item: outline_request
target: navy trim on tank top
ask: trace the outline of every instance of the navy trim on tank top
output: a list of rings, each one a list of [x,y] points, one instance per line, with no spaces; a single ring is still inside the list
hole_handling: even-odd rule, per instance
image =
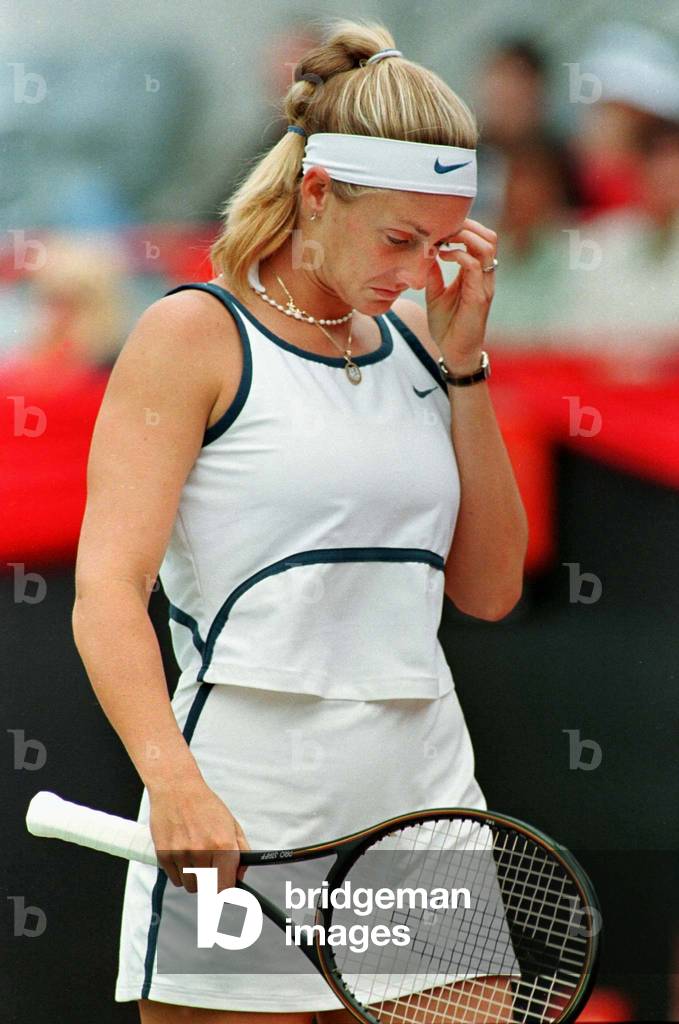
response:
[[[229,304],[220,293],[222,289],[208,283],[191,283],[177,286],[164,294],[169,295],[187,289],[202,290],[214,296],[231,313],[238,329],[243,351],[243,367],[239,384],[237,391],[232,402],[219,419],[205,430],[202,447],[206,446],[224,433],[231,425],[242,410],[244,406],[252,385],[252,354],[246,329],[236,311],[231,308]]]
[[[310,360],[341,368],[345,367],[345,359],[341,356],[334,357],[324,356],[309,352],[283,339],[274,333],[256,318],[233,294],[219,286],[212,286],[225,295],[251,322],[257,329],[277,345],[293,353]],[[390,355],[393,349],[393,340],[382,316],[373,316],[372,318],[377,324],[380,332],[381,340],[380,347],[374,351],[356,356],[352,356],[352,361],[361,366],[370,364],[380,361]]]
[[[191,631],[194,645],[202,657],[204,650],[204,642],[201,638],[197,621],[190,615],[169,601],[169,618],[186,627]]]
[[[448,399],[449,397],[447,387],[440,374],[438,366],[427,350],[412,331],[393,310],[389,310],[385,315],[403,337],[411,349],[435,379],[437,383],[441,388]]]
[[[441,555],[430,550],[417,548],[383,547],[348,547],[307,550],[295,553],[277,561],[258,571],[241,583],[229,594],[216,615],[210,627],[204,644],[202,665],[197,677],[198,682],[204,682],[204,677],[211,664],[216,643],[234,604],[244,593],[263,579],[287,571],[296,566],[325,563],[379,561],[396,562],[419,562],[428,564],[440,571],[445,571],[445,562]]]

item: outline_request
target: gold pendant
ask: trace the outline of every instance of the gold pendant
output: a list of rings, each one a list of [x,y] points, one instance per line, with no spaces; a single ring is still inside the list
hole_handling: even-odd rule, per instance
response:
[[[345,356],[346,362],[344,369],[347,376],[352,384],[359,384],[362,379],[361,369],[355,363]]]

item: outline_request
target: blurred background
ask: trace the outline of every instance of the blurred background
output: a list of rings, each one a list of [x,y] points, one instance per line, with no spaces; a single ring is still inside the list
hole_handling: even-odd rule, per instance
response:
[[[478,776],[490,807],[530,821],[575,851],[595,882],[603,907],[603,956],[597,986],[581,1021],[679,1020],[677,612],[679,597],[679,5],[618,0],[571,4],[550,0],[336,2],[276,0],[242,6],[233,0],[131,4],[3,0],[0,54],[0,559],[3,642],[3,801],[10,854],[2,882],[5,893],[3,1020],[136,1022],[136,1006],[112,1002],[125,864],[92,852],[33,839],[22,828],[27,801],[40,788],[133,818],[142,786],[92,692],[71,636],[74,559],[85,500],[85,472],[91,432],[111,367],[139,313],[175,285],[213,277],[207,250],[218,230],[218,210],[236,182],[286,129],[278,107],[300,55],[319,40],[317,20],[330,14],[382,20],[406,56],[435,70],[470,104],[480,123],[479,193],[471,215],[499,232],[499,266],[488,331],[491,395],[528,513],[530,534],[523,599],[500,624],[466,618],[446,601],[440,633],[475,744]],[[176,680],[164,594],[157,588],[150,603],[172,693]],[[424,304],[424,291],[404,295]]]

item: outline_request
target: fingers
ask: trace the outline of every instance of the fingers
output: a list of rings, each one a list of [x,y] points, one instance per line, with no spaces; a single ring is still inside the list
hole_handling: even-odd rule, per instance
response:
[[[234,818],[234,823],[239,849],[245,851],[251,851],[251,848],[245,835],[238,821]]]
[[[240,851],[251,851],[251,848],[243,831],[239,823],[234,819],[236,835]],[[246,864],[238,867],[237,876],[238,881],[242,881],[247,868]]]
[[[477,221],[467,217],[464,223],[464,227],[454,236],[455,241],[464,242],[468,252],[480,262],[481,267],[488,267],[492,265],[497,251],[497,233]],[[461,250],[449,250],[439,254],[445,259],[455,258],[455,254]]]
[[[190,893],[197,893],[197,876],[191,871],[184,871],[191,868],[216,867],[218,871],[218,889],[234,887],[239,869],[239,850],[222,849],[218,851],[205,850],[177,851],[165,851],[157,853],[158,861],[174,887],[183,887]]]
[[[177,887],[184,887],[188,892],[197,893],[197,876],[191,872],[185,873],[184,868],[210,867],[212,860],[212,851],[206,851],[188,850],[186,851],[172,851],[165,854],[161,863],[173,885]]]
[[[168,878],[174,886],[179,887],[183,885],[184,879],[179,870],[174,860],[174,852],[162,851],[157,850],[156,855],[159,865],[165,872]]]
[[[211,791],[203,792],[201,802],[164,802],[162,794],[153,801],[150,826],[159,865],[175,887],[182,887],[192,894],[198,893],[198,877],[193,869],[216,868],[219,889],[232,888],[243,876],[246,869],[240,865],[241,852],[251,849],[243,830],[224,803]]]
[[[190,893],[197,893],[197,876],[191,872],[185,872],[184,868],[215,867],[218,871],[218,886],[220,890],[233,887],[237,880],[242,880],[248,866],[239,864],[241,850],[250,852],[251,848],[240,826],[236,823],[235,834],[239,848],[221,848],[217,850],[165,851],[157,853],[159,863],[175,887],[183,887]]]
[[[208,850],[192,850],[183,852],[181,864],[182,868],[196,868],[211,867],[213,855],[212,851]],[[196,875],[191,872],[182,872],[182,883],[185,889],[191,893],[196,893],[198,880]]]
[[[168,878],[175,887],[186,887],[192,883],[195,885],[195,876],[187,875],[183,875],[183,868],[191,865],[191,857],[188,851],[157,851],[156,852],[158,862],[168,876]]]
[[[496,244],[473,231],[466,229],[462,229],[458,234],[457,238],[465,244],[467,251],[479,261],[482,266],[491,266],[496,253]],[[450,250],[445,253],[440,254],[446,258],[452,257],[462,250]]]
[[[471,229],[491,243],[495,246],[497,245],[497,233],[475,220],[470,218],[466,218],[464,223],[466,227]]]
[[[211,859],[211,866],[217,868],[218,874],[218,886],[219,890],[234,887],[237,880],[241,880],[244,869],[239,866],[239,860],[240,854],[239,850],[220,850],[213,853]]]
[[[483,269],[484,263],[470,253],[457,250],[450,256],[459,264],[475,287],[484,298],[490,300],[494,293],[494,274],[490,273],[484,273]]]

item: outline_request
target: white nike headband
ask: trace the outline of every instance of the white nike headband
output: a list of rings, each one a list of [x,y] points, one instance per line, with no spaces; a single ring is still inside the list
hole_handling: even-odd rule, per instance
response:
[[[390,139],[381,137],[335,133],[314,133],[307,138],[302,166],[304,174],[313,166],[323,166],[332,179],[349,183],[399,190],[473,197],[477,194],[477,169],[475,149]]]

